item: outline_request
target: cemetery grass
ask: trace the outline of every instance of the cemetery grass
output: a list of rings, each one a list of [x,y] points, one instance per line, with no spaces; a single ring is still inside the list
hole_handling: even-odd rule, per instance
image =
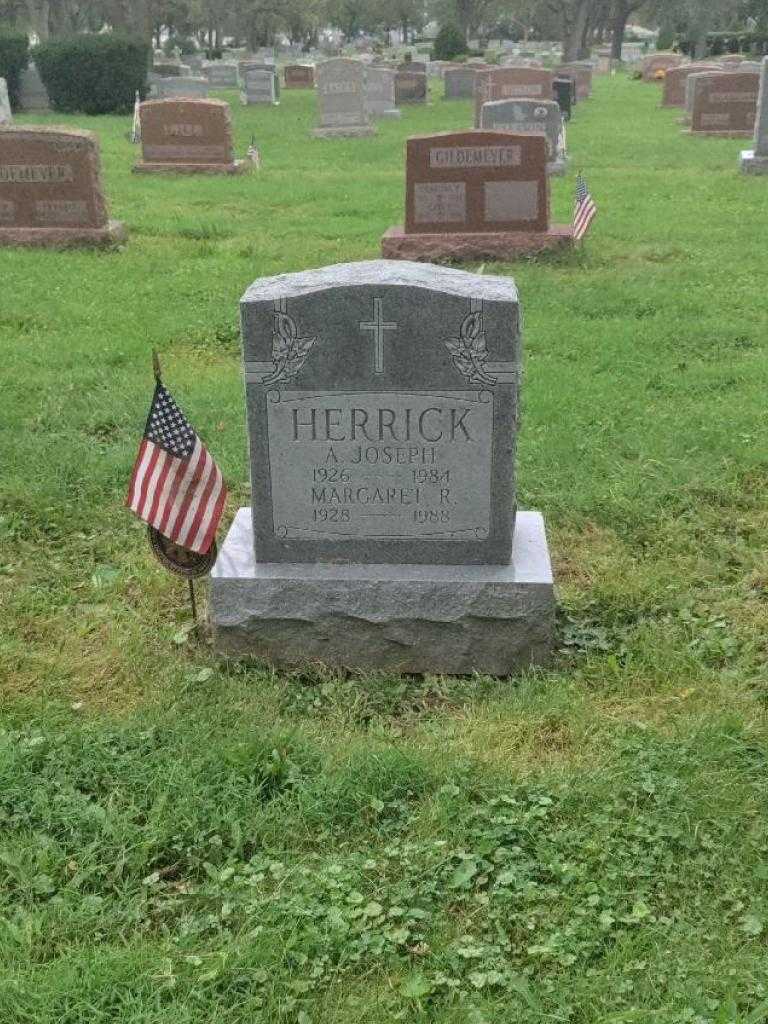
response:
[[[100,133],[111,212],[131,230],[126,249],[102,254],[0,251],[0,453],[0,1020],[14,1024],[167,1024],[384,1021],[746,1024],[767,1019],[768,843],[766,460],[765,182],[737,174],[738,141],[681,136],[674,111],[657,109],[659,90],[620,78],[600,81],[568,131],[574,169],[583,168],[601,213],[581,254],[485,270],[516,277],[525,313],[525,374],[519,474],[521,504],[546,514],[562,608],[555,664],[515,680],[361,677],[218,664],[191,630],[183,583],[162,573],[122,500],[151,392],[150,347],[159,349],[168,384],[218,459],[232,487],[227,520],[248,495],[236,301],[256,276],[376,256],[381,232],[402,218],[404,137],[469,124],[470,104],[441,102],[380,125],[378,138],[345,142],[309,140],[313,97],[286,91],[277,110],[233,106],[239,154],[256,134],[265,169],[245,179],[132,178],[127,118],[67,118]],[[573,175],[554,184],[555,220],[569,219]]]

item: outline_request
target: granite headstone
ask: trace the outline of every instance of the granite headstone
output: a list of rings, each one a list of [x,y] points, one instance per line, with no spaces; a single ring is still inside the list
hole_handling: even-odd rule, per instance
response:
[[[209,80],[203,77],[173,76],[174,77],[161,78],[155,82],[155,96],[160,99],[183,98],[193,98],[204,99],[208,97],[209,87]]]
[[[205,72],[211,89],[227,89],[236,88],[239,84],[237,65],[232,63],[213,63],[206,66]]]
[[[553,92],[553,76],[551,72],[543,69],[531,68],[501,67],[478,72],[475,90],[475,128],[480,126],[480,111],[484,103],[504,99],[516,98],[551,99]]]
[[[92,132],[50,127],[0,127],[0,246],[64,247],[110,245],[125,239],[123,224],[109,220],[102,185],[98,138]]]
[[[366,102],[366,85],[367,67],[359,61],[345,58],[333,58],[318,65],[316,71],[319,123],[312,133],[315,137],[324,138],[369,136],[376,131],[371,124]]]
[[[12,124],[12,114],[6,80],[0,77],[0,125],[8,125]]]
[[[752,150],[742,151],[740,159],[742,173],[763,175],[768,174],[768,57],[764,57],[762,64],[754,134],[754,144]]]
[[[313,89],[315,85],[314,71],[314,67],[310,65],[293,64],[284,66],[284,84],[286,89]]]
[[[276,89],[277,77],[273,70],[249,67],[242,72],[241,77],[242,84],[240,96],[242,104],[247,105],[257,104],[278,105],[278,100]]]
[[[710,64],[700,63],[702,64],[689,64],[671,68],[667,71],[664,79],[661,106],[666,107],[685,107],[686,81],[690,75],[704,73],[722,71],[722,66],[714,63]]]
[[[389,68],[372,65],[366,69],[366,106],[372,118],[399,119],[402,113],[395,107],[395,71]]]
[[[555,101],[518,99],[492,101],[484,104],[481,110],[481,129],[497,131],[511,131],[519,134],[538,133],[543,134],[547,141],[547,172],[559,176],[565,173],[567,162],[563,121],[559,106]]]
[[[422,104],[427,102],[428,94],[428,81],[426,73],[418,70],[412,70],[412,65],[403,65],[396,70],[395,77],[395,101],[397,106],[413,104]]]
[[[406,143],[406,182],[405,225],[390,228],[382,238],[382,254],[385,258],[435,261],[484,258],[513,258],[519,255],[572,245],[573,231],[570,225],[549,225],[549,187],[547,171],[547,140],[543,134],[515,134],[505,131],[476,130],[411,138]]]
[[[543,521],[538,513],[516,512],[515,459],[519,412],[521,315],[513,281],[430,266],[373,262],[335,266],[256,281],[242,298],[242,314],[252,507],[239,511],[212,573],[210,618],[216,651],[229,655],[253,655],[286,665],[318,661],[337,666],[404,672],[461,673],[476,671],[505,675],[548,658],[552,646],[554,599]]]
[[[694,83],[691,129],[693,134],[708,134],[735,137],[751,137],[754,131],[758,92],[760,85],[760,75],[754,72],[735,71],[690,76]]]
[[[143,159],[132,168],[135,173],[236,174],[248,171],[252,167],[251,160],[234,160],[230,106],[224,101],[212,99],[205,100],[179,99],[175,100],[152,100],[141,103],[139,110]]]
[[[446,68],[443,75],[445,100],[473,99],[474,95],[477,71],[470,67],[461,67],[457,68]]]

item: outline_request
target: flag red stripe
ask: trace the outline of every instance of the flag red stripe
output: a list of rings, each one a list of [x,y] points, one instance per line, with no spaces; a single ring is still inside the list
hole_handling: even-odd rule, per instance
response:
[[[227,489],[222,479],[219,493],[214,506],[209,517],[207,528],[198,542],[198,550],[202,553],[208,552],[215,536],[223,511],[227,496]]]
[[[166,482],[166,486],[158,512],[152,525],[161,533],[164,531],[167,520],[181,482],[186,472],[188,467],[186,462],[180,459],[175,459],[172,474]]]
[[[135,491],[140,469],[142,465],[148,444],[147,439],[142,439],[138,454],[134,465],[125,504],[130,508],[135,511],[134,504]]]
[[[165,484],[173,465],[176,460],[172,458],[166,458],[163,463],[161,471],[159,476],[155,482],[152,502],[148,512],[143,518],[149,523],[153,523],[157,514]]]
[[[212,495],[219,479],[219,473],[214,461],[209,457],[210,470],[199,498],[196,509],[191,510],[191,520],[184,531],[182,543],[192,550],[198,550],[198,532],[209,514]]]
[[[148,513],[154,498],[159,477],[168,461],[169,457],[167,453],[162,449],[158,448],[156,460],[150,471],[148,471],[146,478],[146,491],[142,506],[138,511],[138,515],[146,521],[149,517]]]
[[[208,550],[200,548],[210,527],[210,522],[220,498],[221,492],[224,488],[223,479],[218,467],[214,462],[213,467],[214,471],[210,483],[209,491],[204,497],[189,533],[189,547],[197,551]]]
[[[186,505],[184,516],[180,516],[177,522],[176,531],[180,543],[188,548],[190,539],[194,538],[197,528],[193,529],[198,513],[204,506],[204,501],[215,477],[215,465],[205,447],[203,451],[204,455],[201,470],[196,479],[194,488],[190,488],[189,499]]]
[[[171,531],[167,528],[175,519],[179,505],[183,502],[186,489],[186,481],[191,477],[200,455],[201,446],[198,441],[189,460],[185,462],[180,460],[179,468],[173,483],[163,516],[157,529],[166,536],[171,537]]]
[[[199,478],[201,464],[204,460],[205,449],[197,439],[195,447],[187,465],[186,472],[181,480],[172,506],[169,510],[169,514],[162,532],[172,540],[176,541],[178,537],[178,530],[183,521],[194,494],[196,484]]]
[[[145,501],[150,478],[161,452],[160,448],[149,441],[148,455],[149,455],[145,470],[141,481],[135,501],[135,511],[142,519],[141,512]]]

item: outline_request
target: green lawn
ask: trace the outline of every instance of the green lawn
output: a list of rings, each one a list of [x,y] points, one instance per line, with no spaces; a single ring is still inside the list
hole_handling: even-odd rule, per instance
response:
[[[184,585],[160,570],[122,500],[151,395],[151,347],[160,351],[167,382],[218,459],[232,487],[226,522],[249,495],[236,303],[248,284],[261,275],[377,256],[382,231],[402,219],[404,138],[471,124],[471,104],[441,101],[380,125],[377,138],[344,142],[309,139],[315,99],[308,93],[284,92],[279,109],[240,108],[231,92],[239,155],[256,135],[264,170],[241,180],[133,177],[128,117],[67,118],[100,134],[111,212],[131,230],[126,248],[110,253],[0,250],[0,1020],[5,1024],[343,1024],[426,1021],[454,1024],[736,1024],[768,1020],[768,671],[766,219],[768,182],[737,173],[738,140],[696,139],[679,134],[675,111],[658,109],[659,89],[621,78],[600,80],[568,130],[573,172],[582,168],[601,210],[584,251],[565,258],[486,268],[518,280],[526,322],[523,426],[519,444],[521,504],[545,513],[562,607],[556,665],[514,681],[364,678],[222,666],[190,635]],[[555,220],[570,218],[574,174],[553,184]]]

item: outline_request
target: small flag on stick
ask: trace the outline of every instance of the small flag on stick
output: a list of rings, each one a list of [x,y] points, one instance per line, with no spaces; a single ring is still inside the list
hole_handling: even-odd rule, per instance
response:
[[[597,213],[597,208],[588,189],[585,179],[579,174],[576,181],[576,191],[573,224],[575,241],[579,241],[583,239],[589,230],[592,222]]]
[[[135,94],[135,99],[131,137],[131,142],[135,144],[141,141],[141,128],[139,112],[140,104],[140,95],[138,89]]]
[[[227,495],[226,488],[219,468],[161,381],[156,363],[156,383],[148,420],[131,477],[126,504],[137,516],[173,543],[198,554],[204,554],[211,549]]]

